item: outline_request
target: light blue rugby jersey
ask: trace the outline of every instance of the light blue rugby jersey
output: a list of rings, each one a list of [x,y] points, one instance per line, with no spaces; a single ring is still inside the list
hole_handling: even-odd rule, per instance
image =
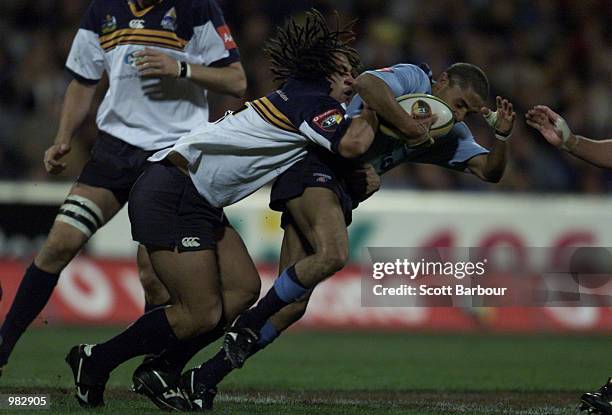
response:
[[[367,153],[363,156],[362,161],[370,163],[374,166],[379,174],[383,174],[403,162],[433,164],[459,171],[466,171],[467,162],[472,158],[481,154],[487,154],[489,151],[477,143],[470,130],[464,122],[457,122],[449,133],[444,136],[437,138],[432,146],[421,149],[411,149],[397,140],[380,134],[376,138]],[[398,64],[391,67],[365,72],[380,78],[388,85],[395,96],[399,96],[413,93],[422,93],[431,94],[431,74],[427,65]],[[362,113],[363,100],[357,94],[349,104],[346,114],[352,118]]]

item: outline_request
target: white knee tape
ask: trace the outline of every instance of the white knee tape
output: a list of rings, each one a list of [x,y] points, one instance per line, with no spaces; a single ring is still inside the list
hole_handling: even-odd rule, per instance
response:
[[[102,212],[100,208],[92,201],[84,197],[76,195],[69,195],[60,208],[56,220],[66,223],[74,227],[83,233],[89,238],[104,224]]]

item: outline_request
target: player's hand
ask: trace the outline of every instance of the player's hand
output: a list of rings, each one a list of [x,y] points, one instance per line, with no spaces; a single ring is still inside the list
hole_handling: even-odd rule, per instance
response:
[[[366,163],[352,171],[350,175],[346,178],[348,186],[351,192],[352,196],[360,202],[368,198],[380,189],[381,182],[380,177],[372,164]]]
[[[64,144],[55,144],[50,147],[45,151],[44,156],[44,165],[47,172],[51,174],[56,175],[64,171],[67,165],[65,162],[60,161],[64,156],[70,152],[71,148],[69,144],[62,143]]]
[[[430,136],[429,132],[431,125],[435,123],[438,118],[436,114],[431,114],[426,117],[410,115],[413,121],[402,131],[404,143],[409,147],[428,147],[434,143],[434,139]]]
[[[178,78],[180,69],[179,66],[178,61],[165,54],[146,47],[143,51],[136,52],[134,55],[136,58],[136,67],[141,77],[153,77],[157,78],[162,77]]]
[[[513,104],[506,99],[499,96],[496,97],[496,112],[486,107],[481,107],[481,112],[488,124],[495,129],[497,137],[503,141],[506,141],[511,135],[516,117],[516,114],[513,109]]]
[[[577,140],[573,133],[569,129],[564,119],[548,107],[544,106],[538,105],[528,111],[526,115],[526,123],[530,126],[538,130],[549,143],[558,148],[570,146]],[[566,133],[564,136],[564,130]]]

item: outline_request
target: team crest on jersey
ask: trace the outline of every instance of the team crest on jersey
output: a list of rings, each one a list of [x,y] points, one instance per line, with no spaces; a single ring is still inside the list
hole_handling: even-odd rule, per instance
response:
[[[343,119],[342,113],[337,109],[333,109],[325,112],[314,117],[313,120],[316,126],[325,131],[334,131]]]
[[[145,20],[143,19],[131,19],[129,23],[129,27],[133,29],[141,29],[145,28]]]
[[[117,26],[117,22],[115,17],[110,15],[106,15],[106,17],[103,24],[102,23],[101,30],[102,34],[105,34],[113,31],[116,30]]]
[[[176,21],[177,19],[175,7],[172,7],[163,17],[161,21],[161,26],[165,29],[171,31],[176,31]]]

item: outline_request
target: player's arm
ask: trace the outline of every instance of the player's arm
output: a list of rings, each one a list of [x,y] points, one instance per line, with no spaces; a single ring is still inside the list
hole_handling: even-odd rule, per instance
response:
[[[66,163],[60,160],[71,151],[71,141],[76,131],[84,121],[88,113],[95,94],[96,84],[84,83],[74,78],[67,88],[60,117],[60,124],[53,145],[46,150],[44,156],[44,164],[47,172],[54,175],[62,172],[66,167]]]
[[[527,124],[538,130],[549,143],[587,162],[599,167],[606,168],[612,168],[612,140],[593,140],[586,137],[576,135],[572,133],[564,119],[548,107],[544,106],[536,106],[527,112],[526,117]]]
[[[140,76],[147,77],[189,78],[191,81],[208,90],[224,94],[228,94],[238,98],[242,97],[246,90],[247,84],[245,72],[240,62],[234,62],[222,67],[207,66],[196,64],[190,64],[176,60],[162,52],[154,50],[150,48],[146,48],[134,55],[138,57],[137,66]]]
[[[378,128],[378,121],[376,113],[370,109],[366,107],[360,115],[352,119],[349,126],[344,134],[339,140],[337,152],[343,157],[351,159],[359,157],[366,153],[375,138],[375,134]]]
[[[511,135],[516,115],[513,109],[513,105],[509,101],[498,96],[496,99],[497,110],[493,112],[489,108],[483,107],[481,112],[487,121],[495,130],[496,140],[489,153],[476,156],[470,159],[467,164],[467,168],[476,176],[485,181],[494,183],[498,183],[503,176],[508,158],[508,141]]]
[[[416,120],[402,108],[396,100],[396,96],[386,82],[374,75],[367,73],[362,73],[355,81],[353,88],[355,91],[370,108],[399,130],[407,139],[408,146],[416,146],[432,140],[428,133],[429,126],[436,120],[432,117]]]

